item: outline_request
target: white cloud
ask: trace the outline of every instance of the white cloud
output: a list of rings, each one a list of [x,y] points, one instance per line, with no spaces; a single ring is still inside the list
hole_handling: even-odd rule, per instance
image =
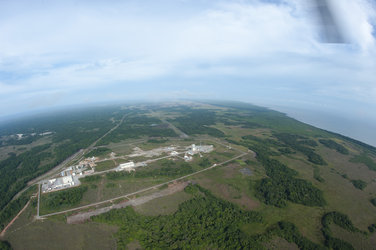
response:
[[[342,23],[346,27],[353,43],[349,45],[331,45],[319,43],[314,25],[306,5],[297,0],[283,1],[283,5],[254,1],[223,1],[215,3],[183,1],[179,2],[166,1],[146,8],[139,2],[74,2],[34,4],[27,2],[0,2],[0,82],[0,96],[3,100],[2,105],[12,106],[9,100],[23,98],[25,93],[42,98],[49,91],[77,92],[90,90],[93,96],[102,97],[100,91],[104,86],[119,87],[131,82],[138,82],[139,88],[145,91],[145,97],[152,95],[147,88],[153,80],[171,78],[173,82],[185,78],[204,78],[209,81],[211,76],[242,77],[275,86],[275,82],[267,83],[261,81],[280,80],[291,81],[289,88],[314,88],[333,96],[339,95],[357,99],[366,98],[366,102],[376,102],[373,86],[375,78],[375,40],[371,24],[375,21],[374,6],[365,0],[336,0],[339,16],[346,16]],[[353,84],[357,85],[357,91],[353,91]],[[34,105],[44,105],[42,101]]]

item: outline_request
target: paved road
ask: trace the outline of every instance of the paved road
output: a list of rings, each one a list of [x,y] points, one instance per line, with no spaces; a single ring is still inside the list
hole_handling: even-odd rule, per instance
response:
[[[153,112],[152,113],[153,115],[157,117],[163,122],[169,125],[169,127],[175,131],[175,133],[179,134],[180,138],[189,138],[189,136],[176,127],[176,126],[169,122],[165,119],[159,116],[157,113]]]
[[[248,154],[247,152],[243,152],[243,153],[237,156],[218,164],[214,164],[211,166],[205,169],[200,170],[196,172],[180,177],[163,183],[146,188],[139,190],[135,192],[131,193],[121,196],[103,201],[94,203],[87,205],[62,211],[48,214],[37,217],[37,219],[44,218],[51,216],[79,210],[111,202],[123,198],[128,198],[137,194],[143,193],[143,192],[158,188],[164,185],[178,181],[195,175],[225,164],[234,160],[242,157]]]
[[[94,142],[85,149],[82,149],[69,157],[61,163],[55,167],[44,174],[28,182],[28,187],[18,193],[15,197],[17,196],[17,197],[21,194],[32,185],[41,181],[45,179],[49,176],[56,174],[58,172],[69,163],[73,161],[78,159],[88,152],[93,149],[96,143],[113,131],[119,127],[123,122],[126,116],[127,115],[124,115],[119,123],[108,131]]]
[[[77,213],[79,214],[72,215],[67,218],[67,223],[70,224],[77,223],[81,223],[93,216],[99,215],[100,214],[105,213],[113,209],[117,209],[124,208],[131,205],[133,206],[137,206],[145,203],[154,199],[173,194],[174,193],[184,190],[184,189],[188,184],[188,182],[182,182],[184,183],[180,183],[172,185],[172,186],[157,192],[130,200],[106,207],[96,209],[92,211]]]
[[[73,161],[74,160],[78,159],[88,152],[93,149],[97,142],[98,142],[103,138],[116,129],[122,124],[126,116],[127,115],[124,115],[119,123],[99,138],[90,145],[85,149],[82,149],[78,152],[71,156],[65,160],[60,164],[51,170],[44,174],[36,178],[28,183],[29,187],[27,187],[19,192],[15,197],[20,195],[32,185],[36,183],[40,183],[40,181],[45,179],[47,177],[57,173],[59,171],[69,163]],[[39,218],[39,207],[40,187],[38,186],[39,190],[38,201],[37,218]]]
[[[169,122],[163,119],[162,121],[168,124],[170,128],[174,130],[176,133],[180,135],[180,138],[186,139],[184,138],[189,138],[189,136],[176,127],[176,126]]]
[[[38,184],[38,188],[37,199],[38,197],[37,206],[37,218],[39,218],[40,203],[41,189],[40,184]]]

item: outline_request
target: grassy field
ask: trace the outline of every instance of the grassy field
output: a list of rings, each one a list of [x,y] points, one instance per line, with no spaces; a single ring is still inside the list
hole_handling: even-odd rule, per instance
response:
[[[68,225],[65,221],[65,215],[58,215],[42,221],[35,221],[34,217],[36,214],[36,198],[34,201],[21,215],[12,225],[7,232],[4,239],[10,242],[14,249],[97,249],[116,249],[116,242],[112,235],[116,232],[117,228],[112,226],[94,223],[89,223],[78,225]]]
[[[29,144],[24,145],[20,145],[6,146],[0,148],[0,162],[8,157],[10,153],[14,153],[17,155],[31,149],[31,148],[42,145],[47,144],[52,142],[52,137],[50,136],[45,136]]]
[[[115,160],[108,160],[106,161],[99,162],[96,164],[95,171],[98,172],[103,171],[115,168],[118,165]]]
[[[95,249],[116,249],[116,241],[112,235],[118,228],[102,224],[90,223],[75,225],[69,225],[64,222],[58,221],[46,220],[44,221],[39,221],[33,222],[18,230],[7,235],[6,239],[10,242],[14,249]]]
[[[92,182],[83,184],[82,186],[86,186],[89,188],[84,192],[82,200],[78,203],[73,205],[64,205],[57,208],[48,208],[47,203],[48,197],[54,193],[42,194],[41,198],[40,211],[40,215],[42,215],[54,212],[62,211],[73,208],[86,205],[93,203],[110,199],[125,195],[139,190],[145,188],[153,186],[169,180],[169,179],[165,177],[155,178],[152,177],[148,178],[127,178],[116,180],[109,180],[104,174],[100,179]]]

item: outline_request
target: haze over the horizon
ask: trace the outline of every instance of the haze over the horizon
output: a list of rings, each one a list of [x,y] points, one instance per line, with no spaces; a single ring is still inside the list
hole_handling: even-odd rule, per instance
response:
[[[376,54],[375,31],[376,17],[375,2],[366,0],[332,0],[349,42],[344,44],[322,43],[312,11],[311,1],[293,0],[267,0],[209,1],[205,0],[121,1],[0,1],[0,116],[44,108],[109,101],[180,99],[220,99],[244,101],[266,106],[290,106],[334,113],[354,119],[364,119],[376,124]]]

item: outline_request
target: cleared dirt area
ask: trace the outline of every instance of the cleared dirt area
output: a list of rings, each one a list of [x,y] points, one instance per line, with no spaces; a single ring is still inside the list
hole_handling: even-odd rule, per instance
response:
[[[143,204],[134,207],[134,210],[139,213],[143,215],[152,216],[165,215],[172,214],[178,210],[180,204],[192,198],[192,195],[189,194],[183,191],[180,191],[173,194],[158,198],[155,199]]]
[[[164,189],[153,194],[137,198],[124,202],[110,206],[102,208],[87,212],[80,213],[67,217],[67,222],[68,224],[72,224],[81,223],[89,219],[90,219],[90,217],[105,213],[113,209],[118,209],[126,207],[131,205],[132,206],[137,206],[145,203],[154,199],[158,198],[175,193],[176,192],[181,191],[190,183],[188,182],[182,182],[180,183],[176,183],[168,186],[168,188]]]

